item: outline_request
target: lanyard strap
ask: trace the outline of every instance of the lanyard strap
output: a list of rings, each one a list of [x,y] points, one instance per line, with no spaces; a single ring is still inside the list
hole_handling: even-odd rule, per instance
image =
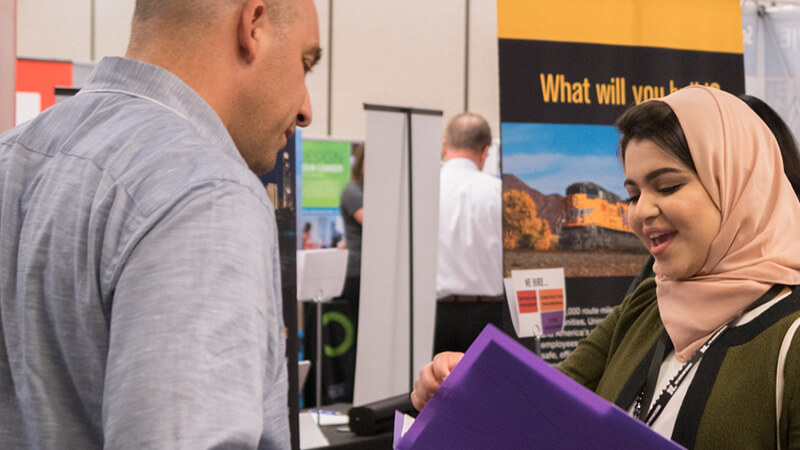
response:
[[[648,426],[652,426],[676,391],[688,374],[701,358],[708,349],[730,326],[726,325],[720,329],[694,354],[690,360],[686,362],[669,382],[647,414],[643,416],[642,404],[648,404],[638,400],[643,398],[642,394],[637,401],[637,406],[635,410],[638,414],[637,417],[645,422]],[[654,378],[657,379],[661,363],[658,363]],[[665,332],[659,339],[659,341],[667,340],[668,336]],[[649,383],[652,373],[652,369],[648,376],[648,384],[652,384],[653,388],[648,390],[654,391],[654,384]],[[665,350],[661,357],[662,361],[666,352]]]
[[[650,362],[648,373],[645,384],[636,401],[634,412],[634,416],[644,421],[642,409],[642,405],[650,405],[655,391],[655,387],[662,362],[664,357],[672,348],[672,343],[665,330],[659,338],[657,342],[653,356]]]
[[[711,345],[730,328],[731,324],[744,314],[760,306],[773,299],[785,286],[776,284],[754,302],[741,314],[729,322],[712,335],[694,355],[681,368],[669,382],[649,411],[643,410],[642,405],[649,405],[653,397],[661,365],[668,352],[673,348],[666,330],[659,338],[649,368],[646,382],[637,399],[634,411],[634,416],[645,422],[648,426],[652,426],[663,411],[667,404],[691,370],[699,361]]]

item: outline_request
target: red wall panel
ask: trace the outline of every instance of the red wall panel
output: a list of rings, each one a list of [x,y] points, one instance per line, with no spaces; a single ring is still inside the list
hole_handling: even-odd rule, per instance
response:
[[[16,81],[16,90],[19,92],[39,92],[41,95],[41,109],[43,110],[55,103],[54,87],[72,87],[72,63],[60,61],[47,61],[20,59],[17,60]]]

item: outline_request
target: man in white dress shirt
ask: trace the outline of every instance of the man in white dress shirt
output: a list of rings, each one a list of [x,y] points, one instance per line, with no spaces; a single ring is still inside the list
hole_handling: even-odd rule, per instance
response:
[[[443,165],[440,176],[440,202],[437,289],[437,311],[434,349],[436,353],[447,350],[464,351],[488,322],[502,326],[505,305],[503,301],[502,230],[502,184],[500,179],[482,172],[491,142],[491,130],[485,119],[477,114],[467,112],[458,115],[450,120],[445,131],[442,146]]]

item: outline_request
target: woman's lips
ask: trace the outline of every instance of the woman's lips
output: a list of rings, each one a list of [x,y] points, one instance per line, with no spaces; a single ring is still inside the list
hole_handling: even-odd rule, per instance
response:
[[[649,238],[651,242],[650,253],[655,256],[664,252],[665,250],[674,239],[677,233],[673,231],[654,231],[647,234]]]

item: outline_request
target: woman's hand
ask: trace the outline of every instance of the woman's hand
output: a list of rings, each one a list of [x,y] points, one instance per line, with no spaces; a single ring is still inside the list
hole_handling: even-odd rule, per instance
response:
[[[421,369],[419,377],[414,384],[414,389],[411,395],[411,399],[414,406],[417,410],[422,410],[428,401],[439,388],[444,381],[464,355],[463,353],[453,352],[443,352],[436,355],[432,361],[428,363]]]

